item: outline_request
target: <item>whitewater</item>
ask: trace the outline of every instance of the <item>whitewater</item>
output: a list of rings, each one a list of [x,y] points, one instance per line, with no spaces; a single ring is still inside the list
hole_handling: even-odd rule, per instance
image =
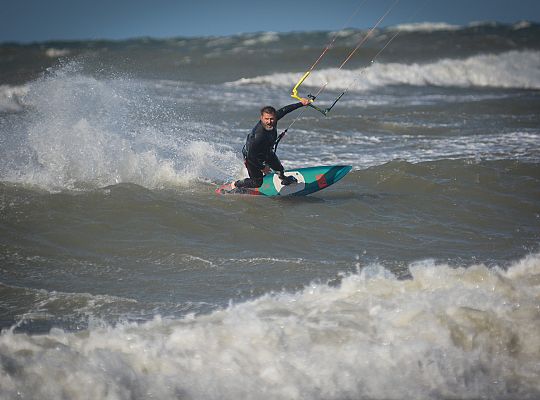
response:
[[[507,272],[478,265],[457,268],[426,262],[411,264],[412,279],[402,281],[375,264],[357,273],[343,276],[339,287],[313,283],[296,294],[274,293],[200,317],[188,316],[181,320],[154,319],[141,325],[125,323],[112,327],[95,323],[88,333],[70,334],[55,328],[46,335],[34,336],[3,333],[0,343],[6,372],[0,380],[4,397],[77,398],[193,398],[216,399],[251,398],[388,398],[533,398],[539,393],[538,336],[533,334],[540,329],[538,315],[539,281],[531,282],[531,276],[540,276],[540,257],[532,256],[514,264]],[[393,385],[386,384],[387,374],[392,376]],[[77,373],[65,374],[67,365]]]
[[[331,90],[345,90],[368,91],[393,85],[429,86],[452,87],[477,87],[540,89],[540,51],[510,51],[500,54],[484,54],[462,59],[441,59],[434,63],[414,64],[389,63],[385,64],[375,63],[363,68],[350,70],[343,70],[336,68],[312,72],[308,84],[316,88],[324,86]],[[279,74],[249,78],[244,78],[231,83],[232,86],[239,85],[254,84],[280,86],[287,87],[298,78],[298,74],[287,73]]]

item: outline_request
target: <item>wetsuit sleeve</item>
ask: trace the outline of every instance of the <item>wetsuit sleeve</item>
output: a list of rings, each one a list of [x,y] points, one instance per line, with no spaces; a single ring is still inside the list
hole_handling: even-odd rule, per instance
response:
[[[296,103],[295,103],[282,107],[281,109],[277,110],[276,116],[277,120],[279,120],[287,114],[303,106],[304,105],[300,102]]]

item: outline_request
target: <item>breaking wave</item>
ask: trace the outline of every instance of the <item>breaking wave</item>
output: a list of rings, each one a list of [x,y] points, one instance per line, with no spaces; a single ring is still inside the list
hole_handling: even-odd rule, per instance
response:
[[[540,51],[510,51],[499,54],[484,54],[462,59],[443,59],[428,64],[374,63],[371,67],[353,70],[326,69],[312,72],[303,85],[307,86],[320,87],[328,83],[327,89],[340,90],[348,89],[360,91],[366,91],[393,85],[433,86],[450,87],[482,87],[505,88],[540,89]],[[277,73],[269,75],[242,79],[228,84],[234,86],[249,84],[281,86],[292,86],[301,76],[297,73]]]
[[[71,62],[52,71],[47,75],[21,87],[1,86],[0,107],[13,112],[25,111],[24,118],[14,119],[7,128],[10,132],[0,152],[0,180],[9,182],[35,185],[50,190],[92,188],[127,182],[138,184],[150,188],[159,188],[165,186],[184,186],[193,181],[219,179],[231,175],[226,169],[239,163],[235,155],[228,147],[204,140],[204,126],[184,120],[182,111],[173,111],[148,94],[148,89],[143,82],[122,77],[100,79],[81,73],[76,62]],[[164,120],[171,119],[171,113],[180,113],[174,117],[175,124],[165,124]]]
[[[237,399],[241,398],[286,399],[413,398],[421,399],[454,398],[530,399],[540,396],[539,336],[538,302],[540,298],[540,256],[531,255],[515,263],[507,270],[476,265],[464,268],[424,261],[410,264],[411,279],[400,280],[379,265],[367,266],[357,273],[343,276],[340,284],[313,283],[299,292],[271,294],[206,315],[167,320],[157,318],[144,324],[96,325],[85,332],[71,333],[55,328],[45,335],[16,334],[7,329],[0,337],[0,396],[6,398],[25,397],[47,399],[66,397],[73,399],[103,398],[118,399],[158,398],[163,399]]]

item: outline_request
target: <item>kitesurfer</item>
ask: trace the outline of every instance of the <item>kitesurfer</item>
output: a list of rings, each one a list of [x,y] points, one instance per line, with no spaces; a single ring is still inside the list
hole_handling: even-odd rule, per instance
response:
[[[238,188],[259,188],[262,184],[264,175],[270,171],[270,168],[277,172],[280,179],[283,185],[288,185],[295,182],[295,178],[291,176],[288,177],[284,175],[284,168],[274,150],[274,145],[277,139],[277,122],[287,114],[301,107],[309,104],[311,100],[302,97],[300,102],[288,105],[276,111],[275,107],[267,106],[262,108],[260,112],[260,119],[247,137],[246,142],[242,150],[245,165],[248,171],[249,177],[235,182],[234,186]]]

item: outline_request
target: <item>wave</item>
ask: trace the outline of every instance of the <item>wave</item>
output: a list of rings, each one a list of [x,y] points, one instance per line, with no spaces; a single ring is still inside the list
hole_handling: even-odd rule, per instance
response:
[[[529,28],[533,26],[533,23],[529,21],[524,20],[522,21],[517,22],[513,25],[513,29],[516,30],[525,29]]]
[[[386,29],[391,30],[406,32],[423,32],[446,31],[452,31],[457,30],[464,29],[464,27],[460,25],[454,25],[446,23],[440,22],[439,23],[433,22],[418,22],[420,23],[398,24],[400,25],[391,26]]]
[[[345,145],[348,150],[338,153],[326,152],[325,157],[331,157],[327,162],[350,164],[359,169],[380,165],[395,160],[406,160],[412,163],[419,163],[444,160],[516,160],[534,163],[538,162],[538,156],[540,149],[540,134],[533,132],[517,131],[509,132],[469,135],[463,135],[448,137],[434,137],[414,135],[365,135],[360,133],[346,137],[336,134],[326,135],[325,140],[333,144]],[[294,165],[315,166],[321,163],[320,154],[322,149],[309,144],[296,144],[296,152],[291,155],[285,153],[283,160]],[[406,124],[395,124],[395,131],[399,132],[407,129]],[[377,151],[365,151],[370,149],[377,149]],[[403,144],[412,144],[404,147]]]
[[[540,51],[511,51],[498,54],[488,54],[478,55],[463,59],[442,59],[438,61],[424,64],[376,63],[370,67],[353,70],[340,70],[336,68],[314,71],[305,82],[304,86],[319,87],[328,84],[326,89],[365,91],[374,90],[382,87],[396,85],[458,87],[466,88],[477,87],[540,89]],[[276,73],[274,74],[242,79],[226,84],[232,86],[248,85],[250,84],[292,87],[299,80],[300,74],[296,73]]]
[[[263,33],[250,35],[243,35],[245,38],[242,43],[245,46],[253,46],[257,45],[270,43],[279,41],[279,34],[275,32],[265,32]]]
[[[471,28],[495,28],[499,27],[501,28],[510,27],[515,30],[526,29],[532,27],[534,23],[524,20],[523,21],[519,21],[513,24],[508,24],[491,21],[485,21],[473,22],[466,25],[457,25],[440,22],[422,22],[402,24],[387,27],[386,30],[412,33],[417,32],[426,32],[428,33],[440,31],[450,31],[465,30]]]
[[[185,315],[191,312],[199,312],[208,304],[191,302],[181,303],[151,302],[141,302],[134,299],[103,294],[61,292],[6,285],[0,282],[0,293],[2,293],[2,304],[5,310],[9,309],[9,312],[0,313],[0,320],[4,326],[11,322],[11,331],[16,333],[20,329],[26,332],[30,331],[34,333],[47,333],[51,328],[60,324],[71,331],[78,331],[98,326],[114,325],[122,321],[147,321],[153,318],[158,308],[164,314],[179,315]]]
[[[156,318],[144,324],[120,324],[115,327],[99,325],[78,334],[55,329],[44,335],[15,334],[12,330],[4,330],[0,337],[0,398],[24,397],[49,399],[68,396],[73,399],[99,398],[132,399],[148,398],[223,399],[253,398],[276,399],[416,398],[420,399],[451,398],[533,399],[540,395],[540,385],[536,377],[540,372],[540,337],[530,333],[540,331],[537,306],[540,295],[540,255],[535,254],[513,263],[507,269],[482,265],[452,266],[428,260],[409,265],[411,279],[400,280],[379,265],[370,265],[353,274],[342,276],[339,283],[313,283],[299,292],[270,294],[205,315],[173,319]]]
[[[83,74],[79,63],[71,62],[50,71],[47,75],[16,90],[4,86],[2,93],[21,93],[20,101],[14,99],[6,108],[17,105],[28,112],[23,119],[14,119],[6,130],[10,132],[0,153],[0,180],[7,182],[35,185],[48,190],[81,189],[102,187],[125,182],[135,183],[150,188],[160,188],[166,186],[186,186],[197,180],[224,179],[232,174],[226,169],[239,164],[235,154],[228,146],[203,141],[198,133],[206,128],[196,123],[191,123],[157,97],[151,96],[143,82],[123,77],[100,79]],[[181,126],[164,124],[163,120],[185,121]]]
[[[23,110],[24,106],[23,100],[24,96],[28,93],[28,86],[26,85],[17,86],[5,85],[0,85],[0,113],[19,112]]]
[[[45,55],[50,58],[56,58],[65,57],[71,54],[70,50],[66,49],[49,48],[45,51]]]

